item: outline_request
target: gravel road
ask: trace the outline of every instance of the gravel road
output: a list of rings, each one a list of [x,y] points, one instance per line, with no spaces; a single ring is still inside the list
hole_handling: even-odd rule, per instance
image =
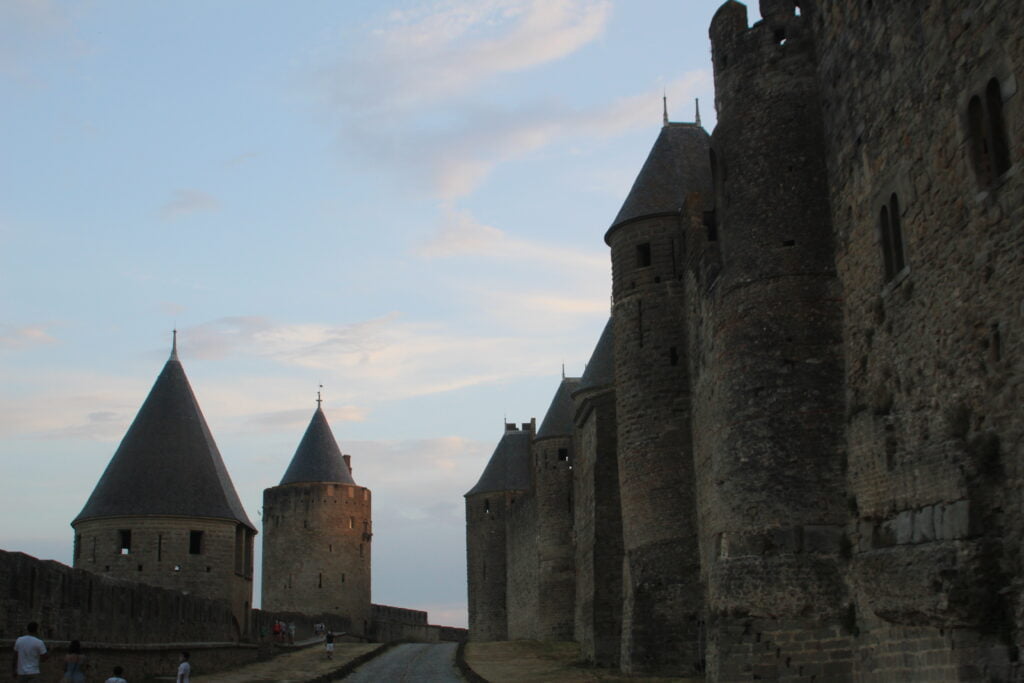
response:
[[[459,674],[455,664],[456,643],[443,643],[439,644],[402,644],[375,658],[363,665],[342,680],[353,683],[379,683],[383,681],[390,683],[462,683],[464,680]]]

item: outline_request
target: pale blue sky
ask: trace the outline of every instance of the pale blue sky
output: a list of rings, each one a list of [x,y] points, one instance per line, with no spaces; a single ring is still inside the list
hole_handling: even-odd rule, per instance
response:
[[[251,0],[204,2],[5,0],[0,5],[0,381],[0,548],[71,562],[71,520],[83,505],[168,355],[172,327],[178,326],[181,359],[246,509],[258,521],[262,489],[278,483],[312,414],[317,384],[325,384],[325,409],[344,452],[352,454],[356,481],[374,490],[374,601],[430,610],[432,622],[465,625],[464,492],[474,484],[502,431],[502,421],[541,420],[560,379],[561,366],[579,376],[609,313],[610,270],[604,236],[659,130],[664,90],[672,120],[691,121],[696,96],[707,128],[714,120],[707,26],[719,0],[499,0],[262,2]]]

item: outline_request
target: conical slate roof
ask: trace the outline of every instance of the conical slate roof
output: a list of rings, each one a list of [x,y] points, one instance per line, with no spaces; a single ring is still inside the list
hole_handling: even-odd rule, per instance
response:
[[[614,383],[614,343],[613,320],[609,318],[582,376],[577,391],[581,391],[610,385]]]
[[[89,519],[123,516],[169,515],[187,517],[220,518],[237,521],[255,531],[242,506],[176,353],[173,349],[171,355],[87,502],[72,524]]]
[[[306,482],[322,482],[339,483],[355,485],[354,480],[343,458],[325,415],[319,405],[279,485]]]
[[[679,212],[688,193],[697,191],[710,192],[711,187],[709,153],[710,139],[706,131],[698,124],[684,123],[667,123],[662,129],[618,214],[605,237],[605,242],[609,243],[609,235],[620,224],[640,217]]]
[[[477,484],[464,495],[468,496],[481,493],[507,491],[524,491],[530,489],[530,447],[532,432],[528,430],[511,430],[507,429],[497,446]]]
[[[558,436],[572,436],[574,424],[573,418],[574,414],[574,406],[571,394],[579,387],[580,378],[563,378],[548,410],[536,434],[536,438],[542,438]]]

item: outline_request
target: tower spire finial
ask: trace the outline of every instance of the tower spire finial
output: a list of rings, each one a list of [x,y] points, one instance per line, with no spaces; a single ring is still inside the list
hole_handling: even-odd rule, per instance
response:
[[[663,90],[663,126],[667,126],[669,122],[667,110],[667,92]]]
[[[699,106],[699,98],[695,98],[695,122],[697,126],[701,125],[701,120]]]
[[[177,330],[173,328],[172,333],[172,348],[169,361],[170,360],[178,361],[177,348]]]
[[[321,391],[322,393],[323,385],[319,383],[319,389],[317,393],[317,397],[316,401],[319,410],[321,408],[322,400]]]

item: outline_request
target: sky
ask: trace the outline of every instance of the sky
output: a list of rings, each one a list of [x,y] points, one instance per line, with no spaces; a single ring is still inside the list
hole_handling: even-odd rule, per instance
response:
[[[672,121],[693,121],[695,97],[709,132],[715,120],[707,27],[720,0],[306,0],[300,3],[241,0],[162,2],[147,0],[2,0],[0,10],[0,548],[71,564],[72,519],[80,511],[165,362],[176,327],[180,358],[247,513],[258,527],[263,489],[278,484],[316,407],[316,393],[323,384],[324,409],[343,451],[352,455],[355,480],[373,491],[373,602],[429,610],[431,623],[466,625],[464,493],[474,485],[508,422],[542,421],[562,375],[580,376],[610,312],[610,262],[604,237],[661,127],[664,94]]]

